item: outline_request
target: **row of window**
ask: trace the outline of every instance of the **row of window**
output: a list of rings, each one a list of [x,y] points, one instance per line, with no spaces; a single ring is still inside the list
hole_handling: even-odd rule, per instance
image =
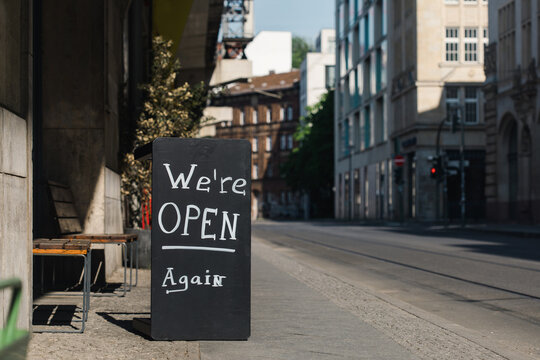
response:
[[[290,105],[284,105],[279,108],[279,114],[278,121],[293,121],[293,107]],[[252,114],[251,120],[253,124],[259,124],[259,111],[256,109],[252,109],[251,116]],[[272,109],[271,105],[266,107],[265,119],[266,123],[270,123],[272,120]],[[245,110],[240,110],[239,121],[239,125],[244,126],[246,123],[246,114]]]
[[[340,39],[339,52],[341,61],[340,64],[340,76],[342,76],[362,58],[369,54],[369,53],[373,48],[386,34],[386,22],[380,19],[374,23],[373,18],[373,7],[366,14],[365,16],[361,17],[358,23],[354,25],[353,29],[347,33],[347,35]]]
[[[387,45],[385,40],[376,51],[368,57],[340,81],[340,106],[344,113],[359,106],[365,100],[385,89],[387,84]]]
[[[373,44],[373,37],[378,38],[386,34],[387,22],[387,0],[377,0],[373,2],[375,3],[367,8],[362,4],[369,4],[360,0],[343,0],[339,5],[339,38],[342,40],[348,29],[354,28],[358,31],[363,32],[367,44]],[[348,18],[345,17],[348,12]]]
[[[385,104],[385,98],[381,97],[369,105],[361,108],[338,125],[339,139],[339,151],[341,156],[348,156],[351,151],[363,151],[367,149],[375,143],[380,143],[388,139],[388,119]],[[455,109],[460,109],[460,113],[464,120],[464,123],[470,125],[479,123],[479,102],[480,91],[478,86],[445,86],[444,93],[447,120],[450,120],[450,115],[454,113]]]
[[[532,24],[533,5],[531,0],[521,0],[521,16],[519,19],[519,13],[516,14],[516,5],[515,1],[511,1],[502,6],[498,10],[498,43],[497,47],[498,55],[497,62],[498,80],[510,80],[515,73],[518,60],[516,56],[516,46],[521,47],[521,69],[528,67],[534,57],[534,51],[535,44],[537,49],[537,59],[540,58],[540,38],[533,29]],[[540,0],[537,0],[537,11],[538,23],[540,23]],[[521,44],[515,43],[520,40],[516,32],[521,26]]]
[[[460,38],[460,27],[446,27],[445,32],[445,62],[460,62],[460,40],[463,44],[464,58],[462,59],[466,62],[479,62],[478,49],[479,40],[478,33],[479,29],[474,27],[466,27],[462,29],[462,37]],[[482,28],[482,44],[487,44],[488,40],[488,32],[487,28]]]
[[[280,150],[291,150],[293,147],[293,136],[294,135],[291,134],[287,135],[281,135],[280,138]],[[272,137],[270,136],[266,136],[265,141],[265,151],[269,152],[272,151]],[[253,136],[252,141],[252,152],[257,154],[259,146],[258,138]]]
[[[349,155],[350,151],[361,151],[365,150],[374,144],[383,142],[388,139],[388,118],[385,105],[385,97],[379,97],[376,101],[361,108],[348,118],[338,125],[338,130],[340,134],[340,142],[339,146],[341,156],[345,156]]]
[[[449,117],[453,112],[455,108],[461,109],[461,116],[463,116],[465,124],[474,124],[478,123],[479,117],[479,110],[478,112],[479,104],[479,88],[475,86],[467,86],[463,87],[455,86],[445,86],[445,94],[446,116],[449,121]]]

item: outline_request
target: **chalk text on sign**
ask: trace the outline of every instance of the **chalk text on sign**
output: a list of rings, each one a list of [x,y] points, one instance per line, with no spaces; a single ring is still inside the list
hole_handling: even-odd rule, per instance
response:
[[[181,292],[189,290],[190,285],[195,286],[208,286],[216,288],[219,287],[223,287],[223,281],[226,277],[226,276],[215,274],[210,274],[210,270],[206,270],[204,275],[197,275],[189,276],[184,274],[179,276],[174,277],[174,267],[168,267],[162,285],[163,288],[167,288],[172,287],[172,288],[164,290],[166,294],[177,292]]]
[[[195,190],[206,192],[210,192],[212,184],[218,187],[220,194],[227,194],[231,193],[246,196],[246,192],[245,188],[247,184],[246,179],[242,178],[233,179],[231,176],[220,176],[218,181],[218,176],[216,168],[213,170],[213,174],[209,176],[199,176],[197,180],[192,180],[197,164],[191,164],[187,176],[184,172],[180,172],[177,176],[174,175],[170,163],[163,163],[171,184],[171,189],[182,189],[189,190],[195,183]]]
[[[200,219],[202,212],[201,231],[201,238],[216,240],[216,234],[207,233],[207,229],[212,223],[212,217],[221,217],[221,230],[219,240],[236,240],[237,221],[240,215],[239,213],[232,213],[230,216],[228,211],[222,211],[219,213],[217,208],[204,208],[202,211],[197,205],[189,204],[185,208],[184,225],[180,235],[189,237],[190,223]],[[176,203],[172,202],[166,202],[160,208],[158,214],[158,224],[161,231],[166,234],[171,234],[175,232],[180,228],[182,221],[182,212]],[[163,215],[165,211],[170,211],[175,218],[174,225],[167,229],[163,223]]]

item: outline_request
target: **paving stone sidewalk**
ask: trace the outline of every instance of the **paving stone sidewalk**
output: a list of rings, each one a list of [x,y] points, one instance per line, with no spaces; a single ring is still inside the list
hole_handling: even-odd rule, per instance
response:
[[[173,341],[152,341],[132,328],[133,317],[150,317],[150,273],[147,269],[140,272],[139,283],[125,298],[109,297],[92,297],[88,324],[84,334],[32,334],[28,359],[158,359],[237,360],[266,359],[270,360],[337,359],[486,359],[498,360],[506,358],[447,328],[439,326],[433,319],[425,319],[374,294],[368,290],[346,283],[319,270],[300,264],[284,252],[259,239],[253,239],[252,282],[252,335],[248,341]],[[119,283],[122,271],[115,274]]]
[[[200,359],[198,342],[191,342],[179,341],[173,342],[163,341],[154,341],[141,335],[132,326],[132,319],[136,317],[150,317],[150,270],[139,270],[139,284],[123,297],[91,297],[91,307],[85,332],[81,334],[53,333],[33,333],[29,348],[28,359],[42,360],[55,359],[154,359],[173,359],[184,360]],[[120,282],[124,273],[120,269],[112,278],[112,282]]]

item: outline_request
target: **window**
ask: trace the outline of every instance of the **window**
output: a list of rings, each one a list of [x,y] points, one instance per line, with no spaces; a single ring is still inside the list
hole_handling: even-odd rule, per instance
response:
[[[271,106],[268,106],[266,110],[266,122],[269,123],[272,121],[272,111]]]
[[[455,62],[459,61],[459,45],[458,28],[454,27],[447,27],[445,37],[445,61],[450,62]]]
[[[478,60],[477,55],[477,45],[478,41],[477,36],[477,28],[464,28],[464,57],[466,62],[475,62]]]
[[[364,70],[363,72],[364,78],[363,77],[364,82],[363,87],[364,93],[362,94],[368,97],[371,96],[371,64],[369,56],[364,62]]]
[[[378,92],[386,86],[387,78],[387,44],[386,40],[381,43],[381,47],[377,51],[376,66],[377,64],[376,71],[376,88]]]
[[[240,126],[243,126],[245,124],[245,120],[244,116],[245,116],[244,110],[240,110],[239,123]]]
[[[268,177],[272,177],[273,175],[273,168],[271,163],[269,161],[267,165],[267,169],[266,173]]]
[[[447,4],[457,4],[460,2],[457,0],[444,0],[444,3]]]
[[[266,151],[269,152],[272,150],[272,141],[271,136],[267,136],[266,139]]]
[[[467,124],[478,123],[478,87],[465,87],[465,123]]]
[[[477,2],[477,0],[464,0],[464,4],[476,4]]]
[[[293,119],[293,110],[292,106],[289,105],[287,108],[287,119],[288,121],[292,121]]]
[[[252,175],[253,179],[258,179],[258,165],[254,164],[252,170],[253,174]]]
[[[364,110],[364,144],[365,148],[367,148],[371,146],[371,121],[370,108],[368,105]]]
[[[325,85],[327,89],[334,88],[335,78],[335,66],[333,65],[326,65],[325,68]]]
[[[453,113],[454,109],[459,106],[459,88],[456,86],[447,86],[445,89],[445,97],[446,111],[447,121],[451,121],[450,117]]]
[[[290,191],[287,192],[287,197],[288,203],[292,204],[294,199],[293,198],[293,193]]]
[[[257,153],[258,151],[258,140],[255,136],[252,140],[252,151],[253,153]]]
[[[460,109],[460,114],[464,119],[464,124],[476,124],[479,120],[479,102],[478,98],[479,94],[479,87],[475,86],[457,87],[459,86],[447,86],[445,89],[445,100],[447,121],[451,121],[451,115]]]
[[[363,21],[364,27],[364,48],[365,50],[369,49],[372,44],[370,41],[374,35],[370,33],[371,28],[370,23],[369,13],[363,18],[365,20]]]
[[[343,156],[348,156],[350,153],[350,145],[351,133],[350,124],[348,119],[344,119],[343,123],[343,127],[344,131],[343,132]]]
[[[286,135],[281,135],[280,140],[280,149],[282,150],[286,150]]]
[[[360,118],[360,114],[356,113],[354,116],[353,124],[354,132],[354,142],[355,146],[354,149],[358,151],[360,150],[361,138]]]
[[[282,106],[281,106],[279,110],[280,110],[279,113],[279,120],[281,121],[285,120],[285,105],[284,105]]]
[[[293,136],[292,134],[287,136],[287,147],[288,149],[292,149],[293,147]]]
[[[258,110],[256,109],[254,109],[252,113],[252,122],[253,124],[257,124],[258,122]]]
[[[361,17],[359,23],[358,38],[358,42],[357,46],[358,50],[358,55],[360,59],[364,54],[366,50],[365,37],[365,21],[364,17]]]
[[[347,48],[346,51],[346,57],[347,55],[346,62],[346,69],[347,71],[352,67],[353,63],[352,64],[353,58],[353,33],[349,32],[347,36],[346,43]]]
[[[281,191],[280,195],[281,199],[281,204],[285,204],[286,202],[286,193],[285,191]]]
[[[385,123],[386,123],[384,105],[384,97],[380,97],[376,102],[375,109],[375,125],[377,128],[375,135],[377,144],[386,140],[385,133],[386,128]]]
[[[358,6],[358,1],[360,0],[349,0],[349,26],[352,26],[354,23],[356,19],[356,14]]]

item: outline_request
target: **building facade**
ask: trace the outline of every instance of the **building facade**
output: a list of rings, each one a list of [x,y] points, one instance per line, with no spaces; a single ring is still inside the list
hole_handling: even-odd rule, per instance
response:
[[[316,43],[316,51],[307,53],[300,67],[301,78],[300,85],[300,116],[307,116],[307,107],[315,105],[323,94],[326,93],[329,88],[333,88],[335,84],[335,29],[323,29],[317,38]]]
[[[247,46],[245,50],[248,59],[253,62],[253,76],[263,76],[272,73],[283,73],[291,71],[292,67],[292,33],[283,31],[260,31]]]
[[[70,186],[78,218],[85,233],[123,233],[120,175],[121,156],[133,150],[129,140],[142,105],[143,95],[139,85],[147,82],[150,68],[153,15],[159,21],[157,10],[164,2],[137,0],[128,1],[60,0],[53,4],[34,0],[0,2],[0,156],[0,280],[18,276],[23,285],[18,324],[20,328],[30,329],[32,325],[33,279],[41,279],[42,267],[33,265],[32,242],[33,238],[58,236],[58,223],[51,211],[47,186],[49,180]],[[93,248],[93,280],[99,270],[100,277],[109,275],[121,264],[121,253],[118,245]],[[219,24],[223,2],[207,0],[204,30],[195,42],[204,48],[194,52],[204,53],[207,48],[214,49],[218,29],[211,26],[214,22],[213,13]],[[55,279],[57,283],[71,275],[78,282],[80,275],[80,265],[73,269],[67,265],[63,271],[56,271]],[[185,13],[184,29],[201,28],[201,13],[192,17]],[[10,294],[3,291],[0,295],[0,317],[5,320],[9,308]],[[198,81],[204,80],[211,69],[198,72],[192,71]],[[205,58],[205,67],[213,67],[213,58]],[[52,273],[51,266],[44,266],[45,274]],[[64,259],[47,259],[46,264]],[[197,66],[195,59],[190,68]],[[45,282],[53,278],[45,276]],[[179,51],[185,48],[180,43]]]
[[[235,139],[245,139],[250,141],[252,148],[252,218],[296,218],[301,216],[299,195],[289,189],[280,173],[280,165],[286,161],[290,152],[295,146],[293,135],[298,124],[299,110],[298,100],[300,72],[296,70],[288,73],[274,74],[250,78],[248,82],[231,84],[227,92],[213,100],[212,106],[223,106],[232,108],[232,118],[227,121],[223,121],[216,128],[216,138]]]
[[[489,5],[489,44],[486,50],[486,61],[485,68],[486,80],[484,91],[486,99],[485,116],[487,142],[486,155],[486,182],[487,220],[497,222],[540,223],[540,181],[536,180],[540,175],[540,85],[538,78],[540,51],[540,38],[538,34],[540,22],[540,0],[490,0]]]
[[[388,31],[387,0],[364,2],[356,0],[336,0],[336,80],[335,103],[335,217],[343,219],[368,219],[387,218],[392,211],[392,201],[389,174],[391,167],[391,149],[389,139],[388,104],[390,97],[388,82]]]
[[[482,118],[483,98],[480,88],[484,80],[482,47],[487,40],[487,1],[453,0],[395,0],[390,7],[385,0],[362,2],[337,0],[336,10],[339,35],[337,63],[340,69],[336,95],[336,135],[336,180],[337,218],[371,218],[420,221],[459,217],[460,205],[460,176],[449,176],[445,194],[442,182],[430,178],[431,156],[436,156],[438,127],[442,122],[439,154],[445,154],[450,163],[459,160],[460,135],[450,131],[449,115],[458,107],[464,122],[464,152],[468,165],[465,169],[466,211],[469,218],[480,218],[484,217],[483,192],[484,180],[483,176],[485,136]],[[392,160],[397,155],[403,156],[406,162],[397,170]]]

